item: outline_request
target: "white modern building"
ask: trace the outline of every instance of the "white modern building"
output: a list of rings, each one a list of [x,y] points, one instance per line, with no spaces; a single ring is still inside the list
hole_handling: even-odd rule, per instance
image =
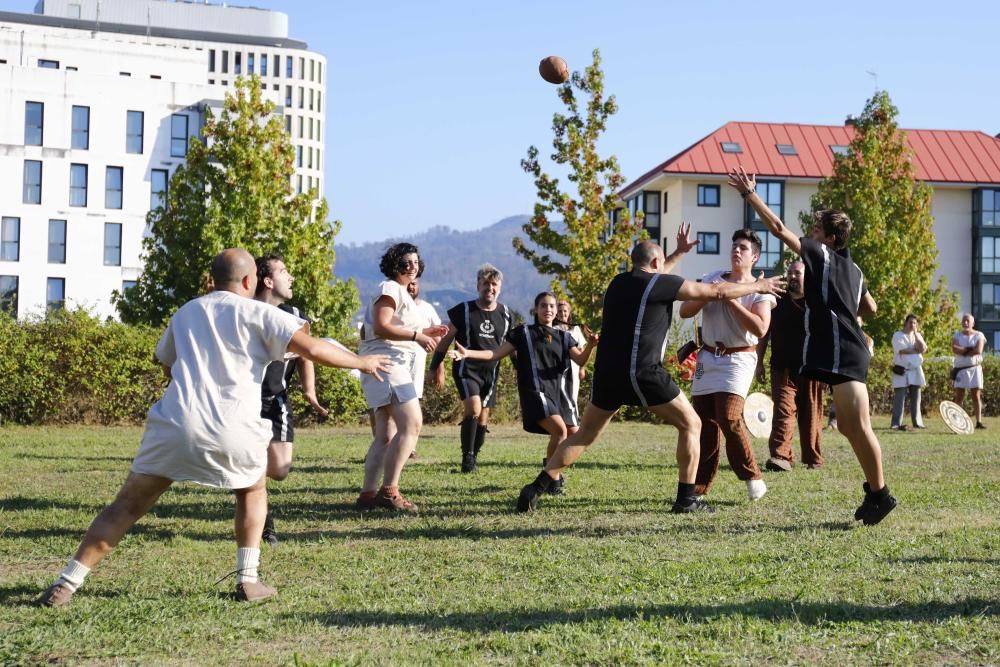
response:
[[[269,99],[277,104],[296,150],[296,171],[291,185],[299,191],[323,190],[325,58],[289,37],[285,13],[249,8],[165,0],[39,0],[32,14],[0,12],[0,179],[9,186],[0,190],[0,308],[21,317],[66,303],[88,307],[101,317],[116,315],[109,298],[113,290],[127,288],[141,271],[141,241],[146,230],[146,213],[161,202],[172,174],[183,163],[190,138],[198,136],[208,108],[218,108],[238,76],[259,75]]]
[[[734,190],[726,185],[728,171],[741,165],[757,176],[757,192],[792,229],[798,229],[799,213],[810,210],[810,199],[822,179],[832,174],[835,154],[846,152],[855,132],[849,123],[842,126],[730,122],[637,178],[621,191],[621,199],[632,214],[643,210],[647,232],[667,249],[682,222],[691,223],[700,243],[697,252],[685,257],[679,271],[692,278],[729,266],[728,252],[732,233],[739,228],[752,228],[760,235],[764,246],[757,267],[770,270],[780,258],[781,245]],[[904,129],[918,180],[927,183],[933,190],[931,207],[938,252],[938,275],[946,277],[949,289],[959,293],[961,310],[974,313],[978,329],[986,333],[991,350],[1000,350],[1000,138],[979,131]]]

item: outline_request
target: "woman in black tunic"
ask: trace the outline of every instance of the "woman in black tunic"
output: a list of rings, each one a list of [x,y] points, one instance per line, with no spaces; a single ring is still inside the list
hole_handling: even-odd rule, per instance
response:
[[[533,312],[535,323],[521,325],[511,330],[500,347],[491,351],[468,350],[456,342],[457,350],[449,353],[453,360],[459,361],[465,358],[482,361],[496,361],[516,352],[516,365],[523,427],[527,432],[550,435],[546,457],[551,456],[561,441],[578,429],[578,410],[571,396],[572,362],[585,366],[599,338],[592,334],[583,347],[568,331],[554,328],[557,306],[556,296],[546,291],[536,295]]]

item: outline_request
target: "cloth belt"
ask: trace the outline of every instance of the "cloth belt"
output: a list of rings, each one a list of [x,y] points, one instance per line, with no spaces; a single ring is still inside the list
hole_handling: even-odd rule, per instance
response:
[[[711,353],[717,357],[726,356],[736,353],[745,352],[756,351],[756,346],[727,347],[720,342],[717,342],[715,346],[703,345],[702,349]]]

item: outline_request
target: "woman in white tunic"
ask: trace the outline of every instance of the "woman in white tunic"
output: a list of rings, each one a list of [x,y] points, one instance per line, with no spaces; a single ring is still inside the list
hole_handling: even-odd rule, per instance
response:
[[[966,390],[971,394],[977,429],[985,429],[982,419],[982,391],[984,380],[982,368],[983,352],[985,348],[986,339],[983,333],[974,329],[975,319],[970,313],[964,313],[961,318],[962,329],[954,334],[952,341],[952,348],[954,356],[953,381],[955,390],[955,402],[962,406]]]
[[[447,330],[440,326],[425,327],[423,317],[406,288],[422,272],[423,264],[419,258],[417,246],[407,243],[392,245],[381,258],[380,269],[387,280],[380,283],[379,293],[365,310],[364,337],[360,349],[362,354],[385,354],[393,360],[395,366],[385,382],[370,382],[363,376],[362,386],[369,409],[374,410],[375,434],[365,460],[364,482],[356,504],[359,509],[366,510],[381,507],[397,511],[416,511],[417,507],[400,493],[399,482],[404,464],[415,447],[422,425],[419,395],[413,372],[415,355],[421,350],[431,353]]]
[[[892,385],[894,391],[891,428],[899,430],[907,430],[902,423],[905,400],[909,400],[911,421],[913,428],[924,429],[921,411],[921,388],[927,383],[922,368],[923,354],[928,348],[918,329],[919,321],[915,315],[909,314],[905,317],[903,329],[894,333],[892,340],[893,354]]]

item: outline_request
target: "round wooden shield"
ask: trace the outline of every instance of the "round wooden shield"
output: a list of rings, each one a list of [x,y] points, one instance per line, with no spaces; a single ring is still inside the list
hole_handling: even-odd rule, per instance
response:
[[[974,425],[973,421],[961,406],[951,401],[944,400],[940,403],[939,410],[942,418],[947,427],[957,434],[968,435],[974,433]]]
[[[748,395],[745,401],[743,413],[744,419],[748,429],[753,436],[759,438],[769,438],[772,429],[773,405],[771,398],[761,392],[755,392]]]

